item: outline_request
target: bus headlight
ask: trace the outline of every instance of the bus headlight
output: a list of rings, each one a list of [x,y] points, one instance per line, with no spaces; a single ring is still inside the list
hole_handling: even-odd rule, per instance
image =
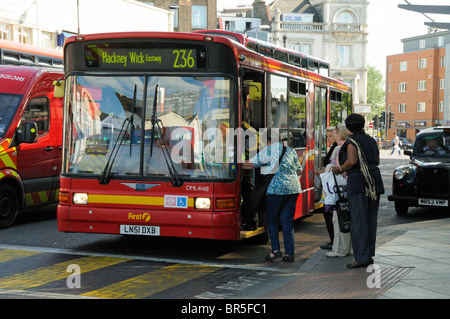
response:
[[[195,209],[210,209],[211,207],[211,202],[210,198],[195,198]]]
[[[88,194],[86,193],[74,193],[73,196],[73,202],[74,204],[87,205],[88,203]]]

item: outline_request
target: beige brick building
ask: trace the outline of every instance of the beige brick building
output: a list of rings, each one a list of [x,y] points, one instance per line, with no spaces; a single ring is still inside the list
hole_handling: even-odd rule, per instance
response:
[[[164,9],[174,12],[174,31],[183,32],[188,32],[203,29],[216,29],[217,23],[217,0],[156,0],[151,2],[153,2],[155,6]]]

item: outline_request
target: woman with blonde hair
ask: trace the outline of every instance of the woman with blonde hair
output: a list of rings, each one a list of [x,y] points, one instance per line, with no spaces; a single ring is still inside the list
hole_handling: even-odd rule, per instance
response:
[[[334,239],[333,243],[332,250],[325,254],[329,257],[345,257],[350,253],[351,245],[350,237],[350,233],[344,233],[340,232],[338,220],[337,213],[335,209],[333,209],[333,217],[332,219],[334,231]],[[348,130],[344,124],[338,124],[335,128],[334,135],[335,133],[335,141],[337,142],[337,146],[333,152],[331,156],[331,161],[330,166],[336,165],[338,162],[338,157],[339,151],[341,147],[345,142],[350,134],[349,130]]]

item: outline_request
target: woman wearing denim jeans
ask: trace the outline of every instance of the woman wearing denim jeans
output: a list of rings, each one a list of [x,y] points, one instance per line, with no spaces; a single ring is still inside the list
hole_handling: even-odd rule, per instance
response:
[[[266,260],[271,260],[282,257],[278,233],[278,221],[281,221],[285,251],[285,255],[283,261],[294,262],[294,221],[295,207],[298,195],[301,191],[299,179],[302,170],[297,153],[292,149],[277,141],[272,144],[270,131],[268,131],[267,138],[267,146],[259,153],[250,159],[250,167],[261,167],[261,171],[265,173],[274,175],[267,189],[266,206],[266,221],[267,227],[271,240],[272,252],[265,256]],[[283,155],[283,148],[286,149]]]

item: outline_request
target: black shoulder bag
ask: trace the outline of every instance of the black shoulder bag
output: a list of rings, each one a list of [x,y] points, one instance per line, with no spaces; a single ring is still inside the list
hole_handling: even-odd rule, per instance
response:
[[[336,208],[339,226],[340,232],[345,233],[351,232],[350,231],[350,225],[351,217],[348,203],[348,199],[346,198],[341,197],[341,196],[336,178],[334,173],[333,172],[333,177],[335,181],[338,196],[338,200],[336,202]]]

